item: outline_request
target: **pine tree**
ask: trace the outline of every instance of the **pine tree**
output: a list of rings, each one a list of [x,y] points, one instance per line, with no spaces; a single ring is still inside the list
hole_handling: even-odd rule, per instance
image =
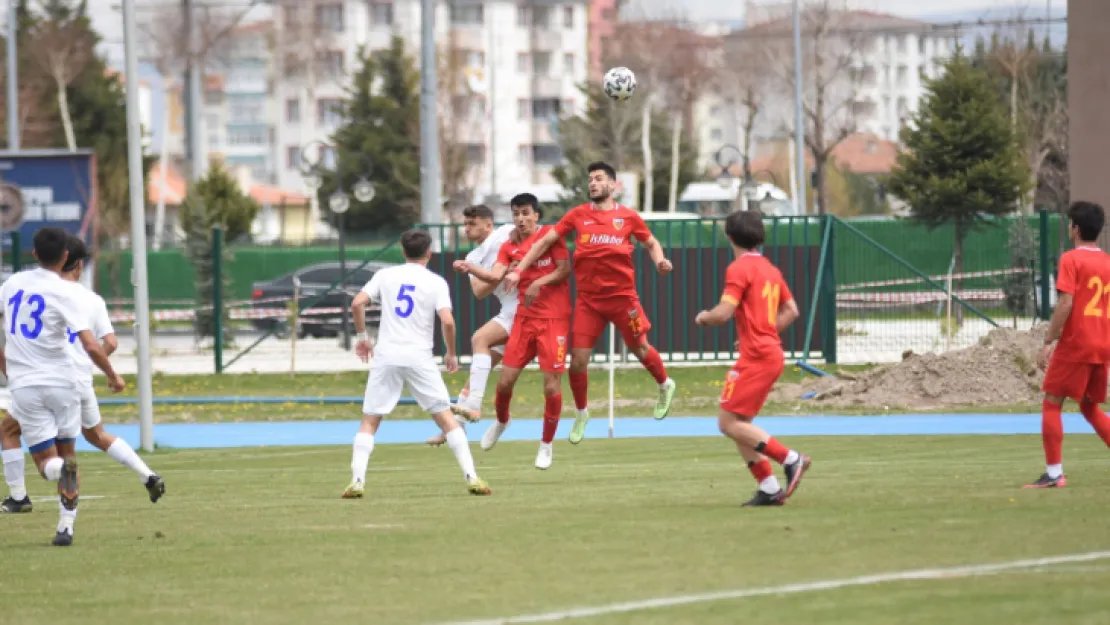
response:
[[[394,232],[409,228],[418,221],[420,200],[419,129],[419,75],[411,57],[407,55],[401,37],[394,37],[390,47],[375,57],[364,50],[359,51],[359,68],[353,76],[344,105],[344,121],[331,138],[336,150],[336,171],[325,171],[319,194],[321,205],[326,207],[329,196],[337,190],[339,181],[350,200],[350,208],[345,218],[348,231],[366,233],[379,231]],[[368,204],[353,198],[353,185],[365,175],[375,187],[375,196]],[[335,217],[329,213],[329,219],[334,222]]]
[[[909,204],[913,219],[931,229],[950,224],[954,227],[955,272],[962,272],[963,245],[968,233],[983,226],[993,217],[1011,213],[1029,186],[1028,168],[1011,125],[1006,105],[985,71],[973,67],[966,56],[957,51],[939,78],[927,82],[926,93],[914,118],[902,131],[901,140],[904,146],[888,182],[889,191]]]

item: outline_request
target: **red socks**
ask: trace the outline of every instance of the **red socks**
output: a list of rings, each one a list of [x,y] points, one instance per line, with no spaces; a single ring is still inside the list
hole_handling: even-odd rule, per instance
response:
[[[668,376],[663,361],[659,353],[654,347],[650,347],[648,351],[641,361],[644,366],[651,374],[658,384],[663,384],[668,378]]]
[[[756,482],[761,484],[764,480],[773,475],[773,471],[770,462],[765,459],[758,462],[749,462],[748,467],[756,481]]]
[[[589,381],[588,372],[579,373],[569,372],[569,381],[577,411],[587,409],[588,403],[588,399],[587,394]]]
[[[1042,441],[1047,465],[1061,465],[1062,452],[1063,430],[1061,413],[1062,407],[1045,399],[1042,403]],[[1105,414],[1102,419],[1106,419]],[[1097,410],[1097,406],[1093,407]]]
[[[550,396],[545,396],[545,406],[542,437],[542,442],[550,444],[553,440],[556,434],[562,409],[562,393]]]
[[[790,450],[782,445],[773,437],[769,437],[765,443],[759,443],[755,448],[756,451],[774,460],[781,465],[785,462]]]
[[[1083,415],[1104,443],[1110,446],[1110,419],[1102,409],[1096,404],[1085,401],[1080,404],[1080,408]]]
[[[509,409],[512,396],[512,391],[504,392],[499,389],[496,391],[495,406],[497,421],[503,424],[508,423],[510,418]]]

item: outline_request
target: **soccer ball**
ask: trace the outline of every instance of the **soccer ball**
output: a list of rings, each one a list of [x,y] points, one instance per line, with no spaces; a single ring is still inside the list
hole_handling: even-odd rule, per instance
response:
[[[629,99],[634,93],[636,86],[636,79],[634,73],[626,67],[614,67],[607,71],[603,79],[603,88],[606,95],[611,98],[618,101],[624,101]]]

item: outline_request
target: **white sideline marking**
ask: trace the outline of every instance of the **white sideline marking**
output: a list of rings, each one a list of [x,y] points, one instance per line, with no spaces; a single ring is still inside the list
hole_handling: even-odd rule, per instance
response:
[[[52,496],[33,497],[32,502],[39,502],[43,503],[56,502],[59,500],[57,494]],[[104,496],[79,494],[79,501],[103,499],[106,497]]]
[[[622,613],[733,599],[740,599],[760,596],[793,594],[828,590],[856,586],[866,586],[898,581],[948,579],[989,575],[1015,570],[1028,569],[1056,565],[1110,559],[1110,550],[989,564],[944,568],[921,569],[768,587],[761,587],[700,594],[663,597],[591,607],[574,608],[538,614],[506,617],[483,620],[448,622],[440,625],[504,625],[520,623],[541,623]]]

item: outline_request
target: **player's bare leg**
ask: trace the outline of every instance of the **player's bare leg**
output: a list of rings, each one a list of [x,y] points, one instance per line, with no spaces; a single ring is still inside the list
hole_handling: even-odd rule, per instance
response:
[[[573,347],[571,351],[571,362],[569,370],[569,379],[576,410],[575,420],[568,438],[572,444],[578,444],[583,440],[587,424],[589,420],[588,403],[588,368],[592,353],[592,347],[585,348]]]
[[[656,406],[654,410],[654,419],[661,420],[669,414],[676,389],[676,384],[668,375],[661,357],[656,349],[647,342],[646,338],[642,338],[640,343],[635,345],[629,344],[629,349],[652,375],[659,386],[659,393]]]
[[[535,462],[536,469],[545,470],[551,466],[553,458],[553,441],[556,434],[562,407],[562,393],[561,374],[557,372],[548,372],[544,371],[544,388],[545,404],[543,428],[541,441]]]
[[[509,410],[514,387],[521,375],[522,369],[504,366],[502,368],[496,390],[495,408],[496,414],[496,419],[487,430],[480,442],[480,447],[486,451],[492,449],[507,428],[510,420]]]
[[[491,495],[492,491],[488,485],[478,477],[465,432],[458,423],[450,410],[445,410],[433,415],[434,420],[444,432],[447,444],[451,448],[462,471],[470,493],[477,496]]]
[[[369,460],[374,448],[374,438],[382,420],[383,416],[364,414],[359,430],[354,439],[351,465],[352,481],[342,494],[342,499],[357,499],[363,497],[366,474]]]
[[[811,463],[811,458],[794,450],[785,447],[761,428],[751,423],[750,418],[722,410],[718,417],[719,428],[722,433],[732,439],[738,444],[775,461],[783,466],[787,481],[784,497],[789,498],[797,488]]]
[[[106,432],[102,424],[98,424],[92,428],[82,428],[83,436],[88,443],[107,454],[113,459],[139,476],[147,491],[152,503],[156,503],[165,493],[165,484],[161,477],[151,470],[126,441]]]
[[[21,431],[19,424],[15,419],[5,412],[4,417],[0,424],[0,459],[2,459],[4,475],[10,493],[0,504],[0,513],[28,513],[32,511],[33,505],[27,493],[25,481],[25,456],[20,439]]]
[[[472,338],[472,354],[474,354],[468,379],[459,394],[457,403],[451,406],[452,411],[456,414],[459,425],[465,428],[465,422],[477,422],[480,418],[480,411],[489,374],[502,360],[504,354],[492,348],[504,346],[508,339],[508,334],[499,323],[490,320]],[[433,446],[440,446],[447,440],[442,432],[427,439],[426,444]],[[482,356],[489,357],[488,363]]]
[[[1062,405],[1065,397],[1050,394],[1046,394],[1042,402],[1042,443],[1045,456],[1046,468],[1044,473],[1035,481],[1026,485],[1025,488],[1064,488],[1067,484],[1067,480],[1062,468],[1062,444],[1063,440]]]

